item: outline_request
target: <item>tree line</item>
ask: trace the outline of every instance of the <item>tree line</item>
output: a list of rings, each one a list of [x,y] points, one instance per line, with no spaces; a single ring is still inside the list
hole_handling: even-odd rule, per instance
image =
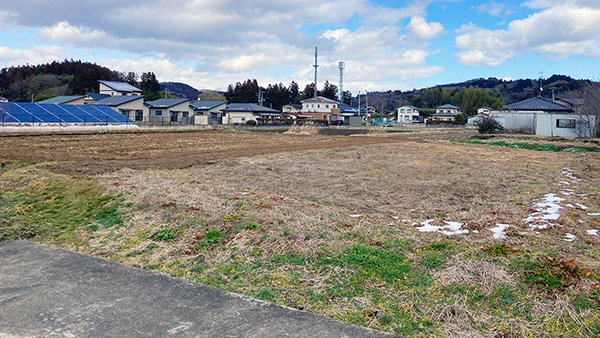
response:
[[[0,70],[0,95],[12,101],[20,102],[33,100],[38,101],[61,95],[83,95],[88,92],[94,92],[98,90],[98,80],[116,81],[127,82],[141,89],[149,100],[163,96],[160,84],[153,72],[143,72],[140,77],[134,72],[121,73],[90,62],[76,61],[72,60],[56,61],[46,64],[17,66],[7,67]]]
[[[261,103],[265,106],[273,109],[280,110],[282,106],[289,104],[297,104],[306,99],[314,96],[314,83],[308,83],[301,92],[299,86],[294,80],[287,87],[281,83],[277,84],[269,84],[265,87],[260,86],[256,79],[248,79],[244,81],[229,85],[225,95],[226,100],[231,103],[258,103],[261,96],[263,100]],[[317,90],[317,95],[334,100],[338,100],[339,91],[337,86],[326,81],[323,85],[323,89]],[[345,102],[350,102],[351,98],[351,93],[345,90],[344,94]]]

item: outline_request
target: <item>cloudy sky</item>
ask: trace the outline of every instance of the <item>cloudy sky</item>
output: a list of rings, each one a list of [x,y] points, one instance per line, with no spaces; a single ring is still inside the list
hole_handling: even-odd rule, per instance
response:
[[[121,71],[155,72],[159,80],[184,82],[200,89],[226,89],[228,84],[254,77],[262,84],[296,81],[302,86],[313,80],[314,46],[319,48],[319,88],[326,79],[337,84],[339,78],[338,61],[346,61],[344,88],[353,91],[400,89],[405,90],[481,77],[518,78],[537,78],[542,71],[545,77],[555,74],[565,74],[577,78],[600,78],[600,0],[535,0],[525,1],[491,0],[243,0],[18,0],[0,0],[0,67],[43,63],[70,58],[93,62]]]

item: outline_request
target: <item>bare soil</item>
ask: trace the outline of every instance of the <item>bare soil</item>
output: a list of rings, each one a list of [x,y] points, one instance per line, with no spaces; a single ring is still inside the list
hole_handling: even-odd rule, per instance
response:
[[[200,165],[212,164],[215,160],[294,151],[313,150],[403,142],[401,138],[382,135],[377,137],[355,136],[350,137],[322,135],[295,135],[267,133],[257,133],[242,131],[210,131],[179,133],[132,133],[69,135],[9,136],[0,137],[0,161],[17,161],[29,163],[53,162],[44,166],[57,172],[75,175],[94,175],[124,168],[137,169],[182,169]]]

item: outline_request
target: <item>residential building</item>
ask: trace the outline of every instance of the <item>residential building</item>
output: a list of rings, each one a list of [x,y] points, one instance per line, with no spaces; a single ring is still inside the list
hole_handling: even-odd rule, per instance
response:
[[[318,120],[324,120],[330,123],[337,123],[339,114],[340,115],[339,103],[340,102],[319,96],[301,101],[302,105],[302,114],[312,116],[313,119]]]
[[[261,105],[252,103],[231,103],[226,105],[226,108],[221,111],[226,114],[226,122],[230,124],[245,124],[249,121],[254,121],[258,124],[259,119],[280,118],[281,114],[279,111],[265,107]]]
[[[285,114],[292,114],[301,113],[302,109],[302,105],[300,104],[290,104],[282,106],[282,113]]]
[[[9,102],[7,101],[9,100],[4,97],[0,96],[0,102]]]
[[[404,124],[413,123],[418,123],[423,121],[418,118],[420,117],[419,112],[419,108],[417,108],[413,106],[404,106],[397,108],[397,122],[400,123],[406,123]]]
[[[90,92],[89,91],[86,95],[84,99],[84,103],[87,104],[88,104],[92,102],[97,101],[110,97],[112,95],[106,94],[102,94]]]
[[[450,122],[455,121],[457,116],[463,113],[459,111],[460,108],[452,105],[450,104],[444,104],[446,105],[439,106],[434,109],[436,109],[436,113],[432,115],[432,120],[435,121],[441,121]]]
[[[222,124],[224,113],[221,111],[227,107],[227,101],[197,101],[190,104],[191,109],[192,108],[194,116],[194,124],[199,124],[203,125],[210,124]]]
[[[144,103],[144,96],[140,95],[136,96],[112,96],[101,100],[88,103],[90,105],[107,106],[119,112],[128,118],[135,121],[148,121],[149,108]]]
[[[504,126],[504,128],[510,131],[518,131],[537,135],[569,137],[591,136],[591,126],[595,121],[595,116],[577,114],[572,107],[565,105],[544,97],[539,96],[534,98],[529,99],[508,105],[498,112],[491,112],[490,116],[494,118]]]
[[[131,85],[125,82],[118,82],[112,81],[98,80],[99,86],[99,94],[107,94],[111,96],[121,96],[138,95],[142,95],[142,90]]]
[[[82,95],[78,96],[58,96],[45,100],[43,100],[36,103],[45,104],[62,104],[81,105],[85,104],[84,99],[85,99],[85,95]]]
[[[155,123],[159,122],[163,123],[190,124],[190,117],[192,113],[192,109],[189,102],[192,99],[170,98],[165,98],[147,102],[145,103],[149,108],[148,122]]]
[[[495,109],[486,106],[482,106],[484,107],[480,107],[477,111],[477,114],[488,114]]]

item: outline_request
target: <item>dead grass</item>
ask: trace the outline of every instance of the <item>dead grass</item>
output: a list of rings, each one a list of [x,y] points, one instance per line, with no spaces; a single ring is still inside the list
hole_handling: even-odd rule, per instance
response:
[[[543,152],[447,142],[442,138],[458,138],[447,130],[422,133],[420,139],[395,143],[220,159],[211,165],[172,170],[121,170],[94,177],[96,181],[131,205],[130,216],[120,229],[101,229],[89,234],[89,247],[82,250],[118,261],[254,296],[263,288],[279,303],[357,324],[409,336],[494,337],[504,334],[533,337],[548,333],[570,337],[590,335],[595,325],[600,325],[597,311],[573,307],[574,294],[591,290],[592,281],[587,280],[557,296],[546,297],[520,282],[519,264],[524,260],[550,255],[573,259],[595,271],[600,270],[598,238],[587,234],[587,230],[600,228],[600,217],[589,216],[587,212],[600,212],[600,154]],[[535,233],[523,222],[543,195],[564,189],[562,168],[571,168],[581,181],[562,204],[565,208],[555,226]],[[471,233],[453,236],[418,232],[412,224],[430,220],[467,222]],[[213,244],[198,248],[193,244],[210,229],[223,227],[230,230]],[[394,264],[408,270],[391,283],[381,277],[380,264]],[[497,222],[513,225],[511,235],[501,240],[493,239],[489,227]],[[482,249],[502,242],[513,251],[505,257],[494,257]],[[174,239],[156,240],[157,232],[174,228]],[[566,231],[578,236],[574,243],[562,240]]]
[[[300,125],[294,125],[290,126],[288,130],[284,132],[287,134],[308,135],[318,135],[319,133],[319,129],[316,125],[308,124],[304,124]]]

